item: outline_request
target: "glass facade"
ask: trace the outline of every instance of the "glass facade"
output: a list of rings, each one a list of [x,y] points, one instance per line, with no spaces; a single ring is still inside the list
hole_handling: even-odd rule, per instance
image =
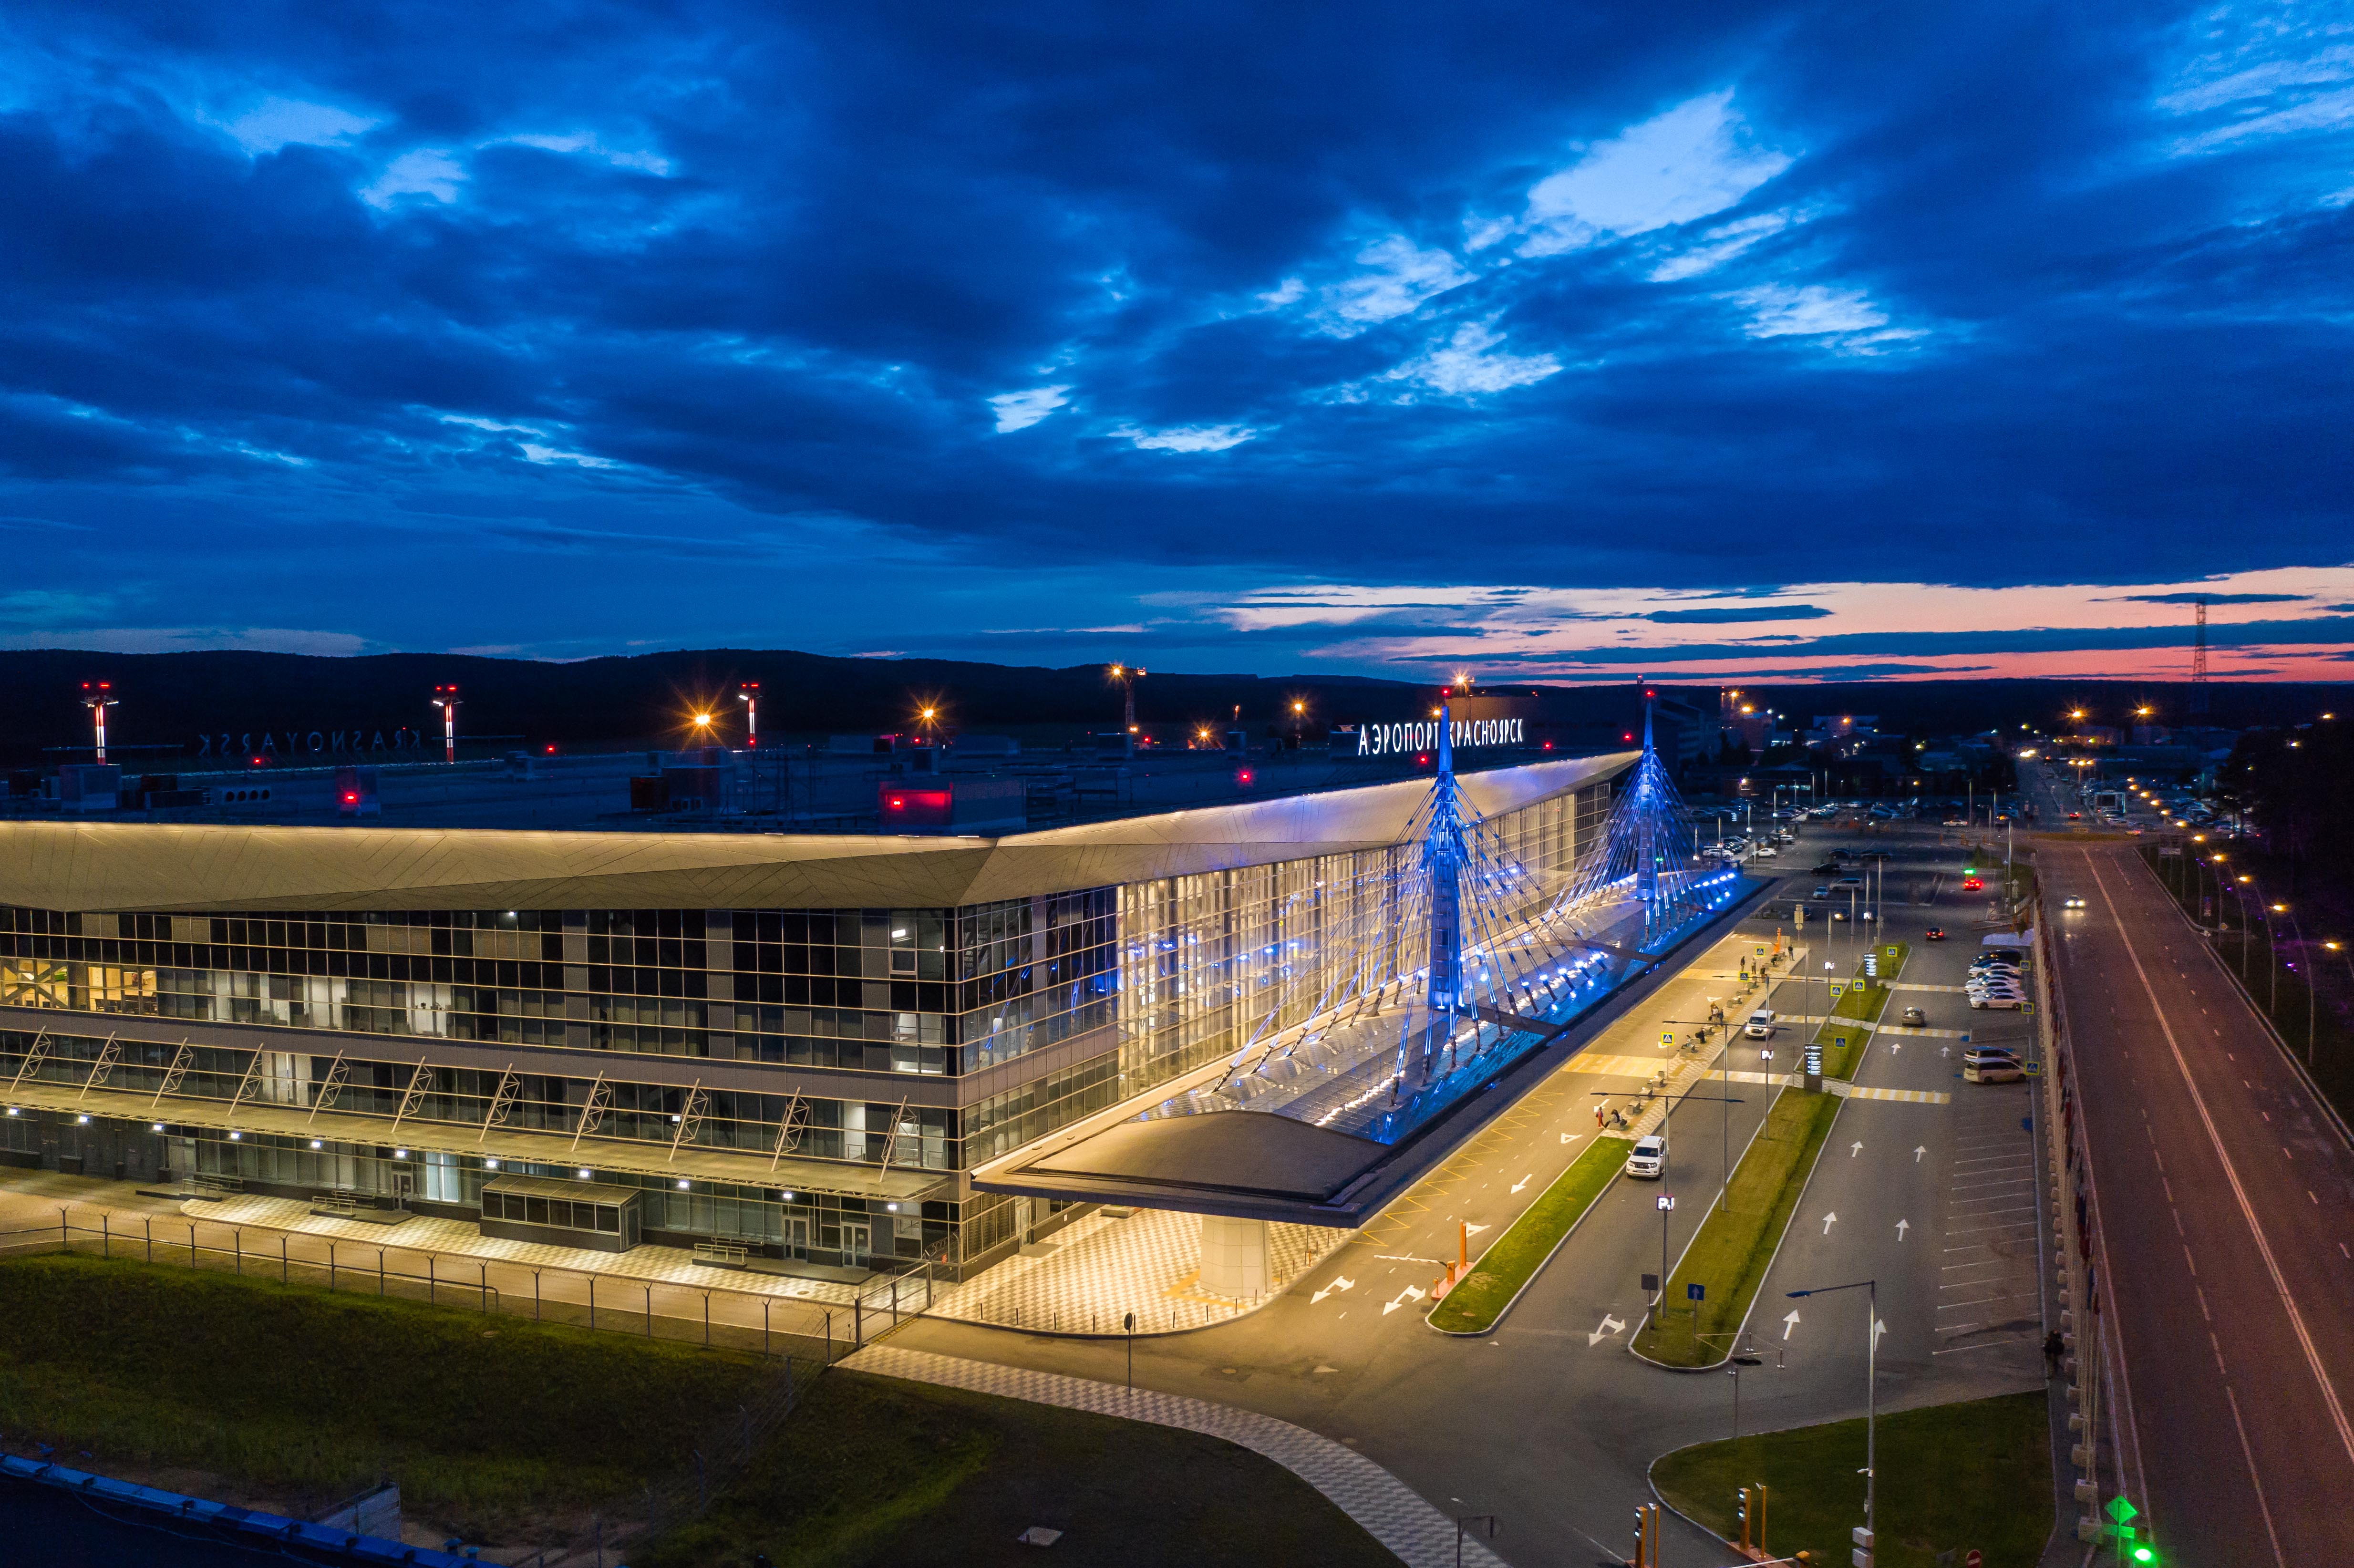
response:
[[[319,1107],[381,1120],[413,1143],[465,1150],[483,1128],[567,1139],[567,1151],[512,1174],[609,1172],[593,1151],[673,1150],[758,1157],[743,1183],[646,1184],[650,1237],[746,1240],[809,1256],[905,1256],[930,1245],[969,1261],[1024,1227],[1008,1199],[975,1193],[874,1213],[852,1193],[784,1192],[758,1179],[781,1148],[796,1163],[941,1172],[965,1171],[1313,1015],[1326,999],[1418,968],[1426,938],[1404,896],[1415,849],[1391,846],[949,908],[433,910],[347,913],[91,913],[0,906],[0,1005],[60,1014],[48,1031],[20,1016],[0,1033],[0,1070],[28,1083],[137,1094],[168,1125],[175,1106]],[[397,1160],[392,1149],[182,1129],[186,1167],[295,1188],[391,1192],[401,1176],[419,1201],[471,1207],[496,1167],[452,1151]],[[1528,877],[1530,912],[1565,883],[1607,815],[1607,785],[1539,800],[1494,821]],[[258,1044],[175,1044],[174,1022],[263,1031]],[[497,1055],[500,1044],[561,1050],[563,1066],[519,1073]],[[726,1088],[695,1086],[704,1062],[731,1064]],[[643,1057],[683,1058],[660,1076],[630,1066]],[[743,1088],[747,1073],[777,1078],[773,1091]],[[401,1036],[405,1054],[369,1042]]]

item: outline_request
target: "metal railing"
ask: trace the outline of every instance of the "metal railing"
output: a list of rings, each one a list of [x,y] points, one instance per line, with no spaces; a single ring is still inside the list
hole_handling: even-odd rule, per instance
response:
[[[933,1259],[921,1269],[864,1287],[847,1303],[817,1302],[721,1286],[657,1280],[496,1258],[458,1258],[424,1249],[195,1220],[119,1214],[60,1207],[57,1224],[0,1232],[0,1257],[63,1253],[256,1276],[283,1284],[392,1298],[771,1356],[798,1355],[826,1365],[930,1309],[936,1297]]]

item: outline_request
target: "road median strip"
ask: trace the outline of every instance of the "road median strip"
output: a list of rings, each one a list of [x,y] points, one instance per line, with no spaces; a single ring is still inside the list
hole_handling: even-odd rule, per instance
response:
[[[1624,1139],[1599,1136],[1482,1254],[1469,1274],[1432,1308],[1426,1320],[1433,1327],[1449,1334],[1479,1335],[1490,1330],[1566,1239],[1622,1168],[1629,1145]]]
[[[1887,943],[1877,949],[1879,975],[1868,978],[1860,972],[1850,980],[1817,1035],[1823,1048],[1824,1076],[1833,1078],[1851,1078],[1880,1017],[1894,991],[1896,980],[1909,956],[1909,943]]]
[[[1726,1358],[1731,1338],[1742,1326],[1826,1140],[1842,1099],[1837,1096],[1787,1088],[1777,1095],[1760,1130],[1735,1168],[1722,1203],[1709,1214],[1665,1285],[1659,1312],[1631,1341],[1634,1351],[1645,1359],[1677,1369],[1697,1369],[1716,1365]],[[1708,1293],[1703,1300],[1685,1306],[1686,1286],[1700,1282]]]

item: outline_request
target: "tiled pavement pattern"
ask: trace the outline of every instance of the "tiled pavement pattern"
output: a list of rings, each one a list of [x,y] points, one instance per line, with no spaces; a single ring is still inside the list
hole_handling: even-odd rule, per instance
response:
[[[1504,1568],[1500,1559],[1475,1540],[1462,1540],[1458,1560],[1456,1524],[1374,1461],[1331,1439],[1272,1417],[1183,1396],[968,1360],[896,1349],[885,1344],[861,1351],[841,1363],[852,1370],[1156,1424],[1222,1438],[1280,1464],[1325,1496],[1410,1568],[1447,1568],[1459,1561],[1469,1568]]]
[[[938,1316],[1066,1334],[1117,1333],[1125,1314],[1135,1312],[1140,1334],[1177,1331],[1224,1322],[1254,1310],[1303,1276],[1352,1233],[1341,1228],[1278,1224],[1268,1225],[1272,1287],[1265,1295],[1244,1301],[1210,1295],[1198,1287],[1201,1216],[1167,1211],[1138,1210],[1122,1218],[1095,1213],[1055,1234],[1054,1252],[1008,1258],[951,1291],[934,1308]]]
[[[191,1202],[182,1205],[181,1213],[207,1226],[278,1231],[417,1253],[532,1267],[553,1268],[668,1284],[773,1296],[820,1304],[848,1305],[857,1292],[852,1286],[694,1264],[686,1249],[651,1245],[619,1254],[486,1237],[467,1223],[420,1215],[394,1227],[313,1214],[304,1201],[249,1196],[217,1202]]]

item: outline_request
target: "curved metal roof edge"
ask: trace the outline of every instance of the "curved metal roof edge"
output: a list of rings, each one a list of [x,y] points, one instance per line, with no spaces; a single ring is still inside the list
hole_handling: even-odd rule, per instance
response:
[[[246,910],[366,911],[452,908],[946,906],[1280,862],[1395,843],[1429,788],[1426,779],[1135,816],[992,838],[643,832],[55,821],[0,823],[0,904],[84,912]],[[1575,789],[1624,770],[1638,754],[1613,753],[1464,774],[1458,781],[1473,809],[1490,816]]]

